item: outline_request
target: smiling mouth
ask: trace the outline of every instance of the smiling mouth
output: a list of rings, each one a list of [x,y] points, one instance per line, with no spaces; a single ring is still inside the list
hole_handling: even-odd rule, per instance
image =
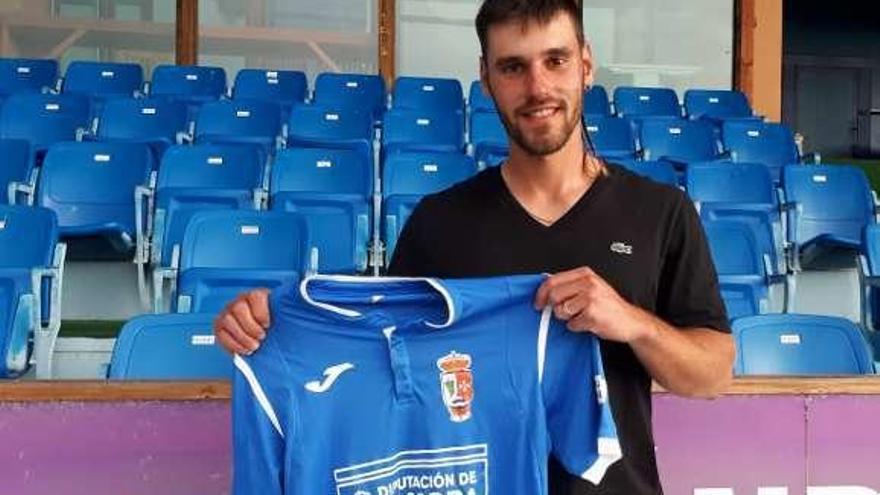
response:
[[[555,106],[553,107],[542,107],[520,112],[521,116],[529,120],[544,120],[554,116],[561,111],[561,107]]]

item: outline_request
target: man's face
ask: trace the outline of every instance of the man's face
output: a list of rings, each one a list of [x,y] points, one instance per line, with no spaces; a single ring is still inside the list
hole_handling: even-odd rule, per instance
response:
[[[592,83],[592,65],[587,47],[580,47],[572,19],[562,11],[548,23],[512,21],[489,28],[487,53],[481,64],[481,77],[483,85],[493,98],[509,135],[515,144],[531,155],[543,156],[560,150],[568,141],[580,123],[585,83]]]

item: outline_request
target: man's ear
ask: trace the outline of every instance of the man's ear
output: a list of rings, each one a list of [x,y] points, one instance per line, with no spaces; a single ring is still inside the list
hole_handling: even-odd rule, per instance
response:
[[[585,43],[582,49],[582,62],[584,74],[583,73],[584,85],[584,89],[586,90],[590,88],[594,85],[594,75],[595,73],[591,47],[590,47],[589,43]]]

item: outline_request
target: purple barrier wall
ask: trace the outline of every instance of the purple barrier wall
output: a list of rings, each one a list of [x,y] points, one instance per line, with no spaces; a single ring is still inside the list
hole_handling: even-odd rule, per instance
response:
[[[880,442],[877,425],[880,414],[880,396],[731,396],[712,401],[692,401],[665,395],[655,396],[655,431],[658,459],[667,495],[876,495],[880,490],[880,469],[876,468]],[[184,495],[228,495],[231,466],[228,401],[208,401],[11,403],[0,401],[0,476],[4,493],[86,495],[105,493]]]

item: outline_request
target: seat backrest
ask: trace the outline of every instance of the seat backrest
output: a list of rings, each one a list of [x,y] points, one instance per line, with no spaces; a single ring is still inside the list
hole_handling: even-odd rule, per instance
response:
[[[752,121],[725,121],[722,126],[722,138],[725,150],[730,151],[733,162],[744,162],[761,163],[771,168],[771,174],[776,178],[779,170],[784,166],[800,162],[799,155],[791,130],[783,124]]]
[[[868,265],[868,271],[870,275],[880,275],[880,225],[872,224],[866,227],[864,231],[863,244],[863,250],[867,259]]]
[[[696,161],[711,160],[718,156],[720,150],[713,126],[709,122],[703,121],[673,120],[663,119],[659,120],[647,120],[642,122],[640,128],[640,139],[644,160],[656,160],[667,158],[688,161]]]
[[[675,187],[679,184],[678,176],[673,165],[667,162],[661,161],[619,160],[608,160],[621,165],[627,169],[637,174],[657,182]]]
[[[10,95],[20,92],[40,92],[43,88],[54,88],[58,73],[58,64],[56,60],[51,59],[0,58],[0,96]]]
[[[226,91],[226,74],[224,69],[220,67],[205,66],[159,65],[154,68],[150,86],[150,95],[157,96],[201,97],[205,99],[219,99]]]
[[[703,221],[703,226],[717,272],[722,279],[726,276],[750,276],[763,277],[766,273],[763,257],[757,236],[752,227],[747,223],[731,219],[719,219],[708,221]]]
[[[213,314],[163,314],[138,316],[130,320],[123,326],[115,343],[108,373],[109,379],[146,380],[225,380],[231,377],[233,371],[232,358],[216,343],[212,328]]]
[[[281,114],[280,107],[274,103],[263,101],[223,100],[204,104],[198,112],[195,130],[196,141],[210,141],[220,138],[260,138],[272,140],[281,134]]]
[[[256,148],[231,145],[197,144],[190,146],[180,145],[171,147],[164,155],[160,166],[157,187],[160,191],[166,188],[231,189],[238,189],[251,191],[259,187],[262,182],[263,166],[260,153]]]
[[[86,142],[66,142],[53,145],[46,154],[37,189],[36,204],[52,209],[56,213],[60,227],[65,228],[98,223],[112,223],[127,231],[134,228],[134,190],[136,186],[146,184],[153,166],[151,153],[148,145],[135,143]]]
[[[768,169],[764,165],[752,163],[711,162],[713,163],[695,163],[688,166],[686,175],[687,191],[693,201],[720,203],[743,203],[776,205],[778,201],[773,182]]]
[[[472,82],[469,91],[468,102],[471,112],[489,112],[493,113],[497,111],[494,101],[483,91],[481,83],[478,79]]]
[[[43,151],[49,146],[60,141],[71,141],[76,138],[77,128],[88,128],[90,108],[88,99],[79,95],[59,95],[35,93],[20,93],[9,97],[4,104],[0,113],[0,138],[26,139],[30,142],[34,151]]]
[[[584,94],[583,109],[584,116],[585,115],[607,116],[611,115],[611,111],[609,97],[606,89],[601,85],[594,85]]]
[[[473,159],[463,154],[453,153],[416,152],[410,153],[403,152],[387,155],[384,166],[384,176],[383,196],[387,197],[395,195],[424,195],[440,191],[468,178],[475,174],[477,169]]]
[[[498,113],[478,112],[470,114],[470,142],[473,144],[489,144],[501,147],[508,147],[508,135]]]
[[[383,146],[388,150],[415,150],[459,152],[463,150],[464,141],[462,116],[451,112],[432,112],[423,110],[401,109],[393,109],[385,113],[383,128]]]
[[[55,248],[58,241],[58,228],[55,214],[50,210],[45,208],[9,205],[0,205],[0,268],[31,268],[52,266]]]
[[[434,112],[462,112],[464,103],[462,85],[457,79],[422,77],[398,77],[395,83],[392,98],[392,109],[407,109],[424,110]]]
[[[219,211],[202,211],[193,215],[184,234],[181,255],[181,271],[196,268],[251,270],[279,270],[304,272],[308,255],[308,236],[305,222],[301,216],[294,213],[274,211],[223,210]]]
[[[855,166],[839,165],[791,165],[783,168],[783,184],[786,200],[797,204],[797,210],[793,212],[798,222],[789,222],[790,233],[796,234],[795,242],[805,243],[814,238],[823,235],[832,235],[857,246],[861,244],[862,232],[867,225],[874,223],[874,207],[873,198],[867,178],[863,170]]]
[[[243,69],[237,73],[232,91],[232,98],[238,100],[257,100],[274,102],[281,105],[289,107],[295,103],[301,103],[306,99],[308,87],[305,74],[301,71],[281,70]]]
[[[65,73],[61,92],[95,96],[124,96],[133,97],[136,92],[140,91],[143,84],[143,70],[140,64],[81,61],[74,61],[69,64]]]
[[[586,123],[588,135],[592,144],[598,155],[606,157],[633,157],[636,153],[636,140],[632,125],[628,120],[614,117],[589,116]]]
[[[270,193],[273,197],[279,193],[300,193],[357,194],[367,198],[373,191],[372,179],[373,175],[370,158],[357,150],[316,148],[292,148],[281,151],[276,158],[273,166]]]
[[[368,113],[347,107],[318,104],[304,105],[294,105],[291,111],[288,127],[288,146],[304,145],[313,146],[349,147],[371,142],[373,138],[372,116]]]
[[[0,195],[5,195],[10,182],[28,183],[34,167],[33,159],[29,142],[22,139],[0,139]],[[1,204],[7,201],[0,201]]]
[[[334,73],[325,73],[318,74],[315,81],[314,96],[314,102],[323,105],[339,108],[351,107],[359,108],[365,113],[374,115],[386,106],[386,92],[384,79],[377,75]]]
[[[716,90],[692,89],[686,91],[684,97],[685,108],[688,116],[695,119],[705,117],[721,119],[728,118],[745,118],[754,116],[745,94],[737,90]]]
[[[736,373],[746,375],[824,375],[873,374],[873,366],[867,345],[858,327],[847,319],[835,317],[793,314],[767,314],[738,319],[733,322],[733,333],[737,349]]]
[[[127,98],[110,100],[104,105],[97,130],[97,135],[100,140],[147,141],[154,139],[165,139],[169,144],[175,142],[178,133],[186,131],[187,125],[187,109],[185,105],[179,102],[161,99],[140,99]]]
[[[619,116],[626,117],[660,116],[677,117],[682,117],[681,108],[677,96],[674,90],[670,88],[653,88],[620,86],[615,89],[614,94],[615,111]]]

